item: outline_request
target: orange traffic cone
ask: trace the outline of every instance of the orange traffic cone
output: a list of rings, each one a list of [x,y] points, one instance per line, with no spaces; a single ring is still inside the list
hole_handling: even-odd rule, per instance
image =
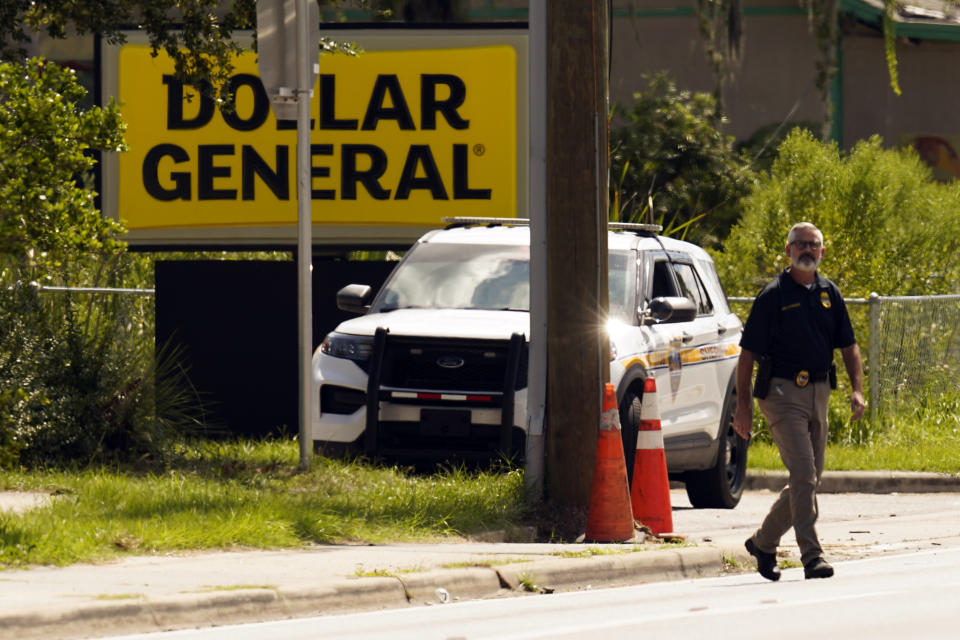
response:
[[[629,492],[616,396],[613,385],[608,382],[605,388],[593,480],[586,527],[585,540],[603,542],[618,542],[629,541],[634,538],[634,525]]]
[[[672,514],[669,491],[669,487],[655,378],[651,377],[645,378],[641,410],[641,417],[637,437],[637,447],[634,465],[631,499],[633,516],[657,535],[673,530]]]

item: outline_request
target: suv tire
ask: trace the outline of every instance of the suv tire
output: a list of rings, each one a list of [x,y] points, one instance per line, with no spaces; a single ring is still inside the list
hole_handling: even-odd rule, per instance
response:
[[[621,431],[628,482],[628,491],[632,484],[632,478],[634,469],[638,429],[641,419],[641,399],[631,388],[625,394],[619,408]]]
[[[693,508],[734,508],[739,503],[745,484],[748,441],[740,437],[733,429],[733,419],[736,406],[736,397],[735,390],[731,388],[726,397],[722,414],[720,431],[717,444],[718,450],[714,467],[701,471],[690,471],[683,475],[687,494]]]

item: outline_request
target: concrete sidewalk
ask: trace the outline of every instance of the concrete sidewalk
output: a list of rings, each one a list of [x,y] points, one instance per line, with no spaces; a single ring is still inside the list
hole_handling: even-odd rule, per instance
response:
[[[507,543],[457,543],[434,545],[392,545],[373,547],[330,546],[311,550],[210,553],[181,556],[134,557],[113,564],[7,571],[0,575],[0,638],[77,638],[198,626],[209,626],[341,612],[428,605],[505,595],[595,588],[720,574],[723,569],[722,552],[716,548],[697,547],[664,549],[602,544],[603,555],[588,555],[598,546]]]
[[[416,605],[440,605],[453,601],[594,588],[715,575],[753,565],[741,542],[759,522],[759,512],[741,509],[710,514],[723,524],[709,536],[698,534],[684,548],[660,543],[591,545],[502,542],[465,542],[371,546],[327,546],[295,551],[243,551],[133,557],[109,564],[21,569],[0,572],[0,638],[79,638]],[[948,491],[960,493],[960,479],[934,474],[826,474],[823,488],[835,487],[858,493]],[[679,531],[694,531],[702,512],[683,505],[683,491],[673,491],[674,524]],[[778,490],[786,479],[780,474],[750,474],[751,488]],[[774,496],[763,492],[750,497],[763,510]]]

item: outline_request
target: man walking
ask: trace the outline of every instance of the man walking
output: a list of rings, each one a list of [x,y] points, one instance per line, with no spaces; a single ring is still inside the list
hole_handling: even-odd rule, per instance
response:
[[[862,385],[862,361],[844,301],[837,286],[816,271],[825,253],[822,232],[810,223],[800,222],[790,229],[785,250],[791,264],[756,296],[743,332],[737,375],[737,404],[733,427],[740,436],[748,439],[752,426],[752,395],[756,397],[790,478],[755,534],[745,542],[746,550],[756,558],[759,574],[772,581],[781,576],[775,553],[782,536],[793,526],[800,552],[806,578],[829,578],[835,571],[824,559],[815,528],[818,512],[816,492],[824,466],[824,455],[828,432],[827,413],[830,391],[837,386],[832,350],[839,348],[852,388],[850,402],[853,420],[860,418],[865,408]],[[757,383],[751,395],[751,378],[755,360],[758,364]]]

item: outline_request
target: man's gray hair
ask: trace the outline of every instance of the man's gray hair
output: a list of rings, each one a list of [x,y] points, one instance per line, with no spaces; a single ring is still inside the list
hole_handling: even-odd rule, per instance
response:
[[[823,234],[816,226],[808,222],[798,222],[789,231],[787,240],[788,244],[793,242],[796,236],[796,232],[802,229],[815,231],[822,246],[823,242]]]

